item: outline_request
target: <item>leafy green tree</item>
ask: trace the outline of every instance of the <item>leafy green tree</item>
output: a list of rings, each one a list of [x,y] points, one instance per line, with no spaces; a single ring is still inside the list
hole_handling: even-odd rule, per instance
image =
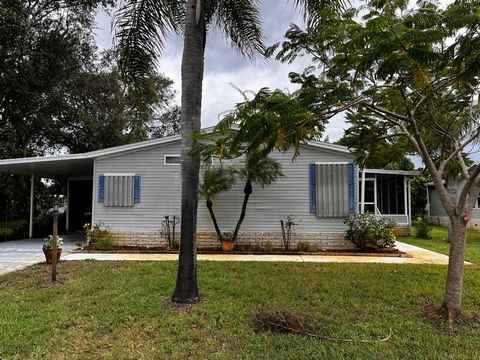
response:
[[[290,61],[303,52],[311,54],[324,70],[319,77],[311,73],[293,75],[292,79],[307,87],[313,87],[331,103],[348,104],[353,111],[364,116],[350,118],[352,127],[372,132],[376,131],[384,137],[406,139],[410,148],[422,158],[450,221],[449,236],[451,243],[444,301],[449,315],[449,330],[453,331],[453,320],[460,314],[463,278],[466,224],[480,192],[480,166],[470,169],[464,153],[477,144],[480,128],[478,105],[480,80],[480,36],[477,29],[480,25],[480,3],[475,0],[457,0],[444,8],[431,2],[418,3],[413,9],[407,9],[408,2],[402,1],[370,2],[359,8],[354,8],[337,15],[332,14],[320,24],[308,27],[305,32],[295,25],[287,32],[285,41],[277,54],[279,58]],[[458,169],[465,182],[463,189],[457,195],[456,182],[444,177],[448,168]],[[334,87],[342,93],[326,93],[325,89]],[[443,180],[448,180],[448,187],[444,186]]]
[[[179,133],[178,107],[172,104],[175,93],[172,89],[173,81],[159,74],[153,74],[149,80],[155,91],[150,93],[143,97],[141,107],[137,102],[131,87],[124,82],[117,68],[114,54],[110,51],[105,51],[100,56],[94,55],[92,61],[84,65],[86,69],[75,76],[72,80],[72,85],[65,94],[63,99],[64,103],[60,108],[57,116],[52,119],[56,129],[50,136],[51,147],[60,146],[67,147],[70,153],[85,152],[145,140],[150,136],[157,137]]]
[[[48,141],[49,134],[56,129],[52,120],[63,102],[64,95],[72,85],[71,79],[80,71],[91,55],[91,29],[94,22],[94,10],[101,6],[109,6],[114,4],[114,0],[93,0],[85,1],[63,0],[15,1],[1,0],[0,5],[0,154],[1,158],[30,156],[42,153]]]
[[[202,85],[204,66],[204,53],[208,30],[214,27],[220,30],[241,54],[252,59],[264,52],[258,3],[254,0],[192,0],[182,1],[158,0],[130,0],[124,2],[115,19],[117,49],[121,59],[120,66],[124,75],[135,87],[139,93],[152,90],[147,80],[158,62],[158,58],[164,48],[164,40],[172,32],[179,33],[183,31],[182,84],[182,116],[181,120],[182,142],[182,160],[181,237],[177,282],[171,301],[178,303],[192,303],[198,301],[198,289],[196,273],[196,253],[195,249],[200,157],[189,155],[196,144],[192,134],[200,129]],[[310,23],[318,23],[320,11],[334,10],[339,7],[339,0],[326,1],[292,0],[296,6],[301,6]]]

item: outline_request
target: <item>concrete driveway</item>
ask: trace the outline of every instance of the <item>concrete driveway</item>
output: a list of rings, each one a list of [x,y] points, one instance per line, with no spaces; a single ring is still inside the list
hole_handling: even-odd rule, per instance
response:
[[[15,241],[0,242],[0,275],[10,272],[18,270],[33,264],[46,261],[42,250],[43,238],[38,238],[36,239],[27,239]],[[67,253],[76,248],[75,243],[84,241],[83,234],[79,233],[73,233],[75,234],[59,235],[64,239],[63,254]]]

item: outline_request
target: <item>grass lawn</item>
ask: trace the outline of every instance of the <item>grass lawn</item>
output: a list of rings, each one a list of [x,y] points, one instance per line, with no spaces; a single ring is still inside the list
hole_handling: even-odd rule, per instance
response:
[[[435,265],[343,264],[199,262],[199,282],[204,301],[192,307],[180,309],[171,308],[164,300],[171,294],[176,274],[176,262],[85,262],[60,263],[60,283],[53,285],[48,284],[48,268],[41,264],[0,277],[0,359],[166,359],[270,359],[479,359],[480,323],[457,325],[457,336],[450,338],[422,315],[423,296],[441,303],[446,267]],[[255,333],[251,319],[252,312],[263,307],[278,308],[305,315],[317,322],[320,330],[325,335],[359,339],[386,336],[392,327],[394,335],[388,342],[363,344],[326,341],[290,334]],[[480,266],[474,265],[467,268],[465,276],[464,310],[480,310]]]
[[[405,237],[399,237],[397,240],[410,244],[425,248],[434,251],[448,255],[449,251],[449,244],[447,241],[448,232],[447,228],[436,226],[432,228],[431,236],[432,234],[432,239],[419,239],[413,236]],[[472,230],[467,230],[467,244],[465,257],[467,261],[480,265],[480,231]]]

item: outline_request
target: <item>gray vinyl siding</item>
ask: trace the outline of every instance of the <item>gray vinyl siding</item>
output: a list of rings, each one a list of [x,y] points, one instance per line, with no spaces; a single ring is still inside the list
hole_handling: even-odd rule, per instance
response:
[[[163,216],[174,214],[180,215],[180,204],[181,186],[180,165],[164,165],[164,155],[180,154],[180,141],[170,144],[96,160],[94,190],[94,222],[101,221],[115,230],[150,231],[160,230]],[[353,162],[353,156],[325,150],[305,145],[296,161],[292,162],[293,150],[286,153],[275,152],[270,155],[281,163],[285,176],[272,186],[265,189],[254,186],[241,231],[256,232],[281,232],[279,221],[291,215],[300,222],[295,231],[300,232],[341,232],[345,230],[342,218],[319,218],[314,214],[309,214],[309,164],[316,162]],[[98,175],[116,172],[129,172],[141,176],[141,202],[129,208],[108,208],[98,202]],[[222,231],[233,231],[240,212],[243,199],[243,185],[240,180],[230,191],[221,194],[214,200],[214,209]],[[205,200],[199,197],[197,231],[213,231],[213,226],[205,204]],[[355,188],[358,184],[358,178],[355,178]],[[356,203],[358,191],[355,189]]]
[[[434,186],[429,186],[430,213],[430,216],[435,217],[447,217],[447,214],[444,209],[441,203],[436,190]],[[480,208],[474,208],[471,213],[472,220],[480,220]],[[458,182],[457,195],[457,199],[461,192],[465,183],[464,179]]]
[[[447,215],[441,203],[437,192],[433,186],[429,186],[429,190],[428,188],[429,193],[430,211],[430,216],[442,216],[440,217],[447,216]]]
[[[95,174],[94,201],[94,222],[102,221],[113,230],[149,231],[155,231],[161,229],[161,221],[165,215],[180,214],[180,201],[181,181],[179,165],[164,165],[164,155],[171,155],[180,154],[180,142],[169,144],[105,158],[96,159]],[[107,207],[98,202],[98,176],[107,173],[124,173],[126,172],[141,176],[140,202],[132,207]]]

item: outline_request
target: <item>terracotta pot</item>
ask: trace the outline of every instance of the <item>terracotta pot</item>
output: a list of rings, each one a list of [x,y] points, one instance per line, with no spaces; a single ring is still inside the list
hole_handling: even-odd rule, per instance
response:
[[[234,246],[234,242],[229,240],[225,240],[221,241],[222,246],[222,250],[228,252],[234,251],[233,250]]]
[[[46,263],[48,264],[52,264],[52,259],[53,251],[51,250],[46,250],[48,251],[44,251],[44,254],[46,259]],[[61,247],[60,249],[57,249],[57,263],[59,262],[62,251]]]

